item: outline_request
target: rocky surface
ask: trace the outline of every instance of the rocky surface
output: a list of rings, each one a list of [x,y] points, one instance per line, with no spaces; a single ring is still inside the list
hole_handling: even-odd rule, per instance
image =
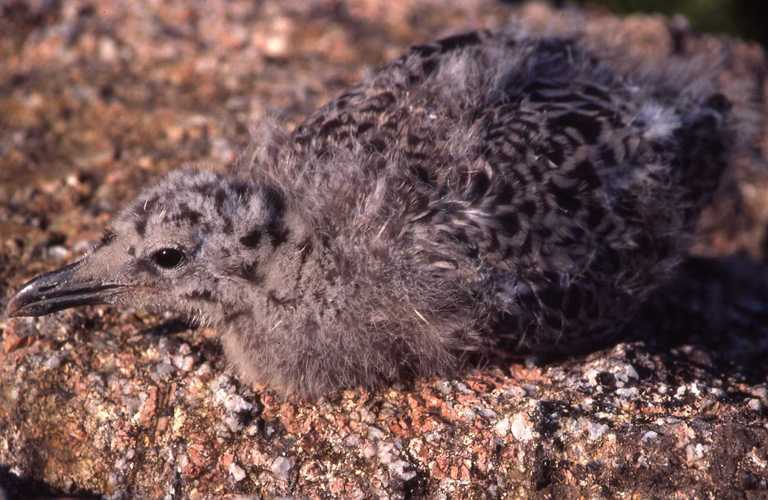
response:
[[[762,130],[752,153],[739,159],[703,224],[698,253],[672,287],[659,293],[618,344],[570,358],[483,367],[455,380],[418,380],[373,392],[354,388],[314,402],[280,399],[266,388],[241,386],[226,367],[214,330],[190,330],[172,318],[155,318],[138,311],[97,308],[63,312],[45,319],[0,320],[0,484],[11,498],[56,494],[102,495],[114,498],[208,498],[235,494],[267,496],[352,497],[648,497],[757,498],[768,494],[768,275],[765,263],[765,229],[768,218],[768,174],[760,156],[768,141]],[[264,116],[277,114],[290,124],[378,64],[399,54],[407,45],[477,26],[496,27],[518,19],[530,26],[567,22],[537,4],[516,10],[495,2],[392,1],[212,2],[6,0],[0,3],[0,274],[0,310],[9,293],[27,278],[82,253],[121,204],[160,173],[189,162],[224,167],[248,140],[248,128]],[[764,57],[757,45],[689,33],[681,21],[649,16],[619,20],[593,12],[583,18],[586,33],[653,59],[677,51],[714,58],[724,54],[726,82],[742,80],[758,114],[765,114]]]

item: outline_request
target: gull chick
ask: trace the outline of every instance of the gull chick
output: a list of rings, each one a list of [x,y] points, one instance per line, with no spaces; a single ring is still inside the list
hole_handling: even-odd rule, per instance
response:
[[[98,245],[81,260],[27,282],[8,305],[9,316],[37,316],[80,305],[101,303],[177,312],[218,330],[226,355],[244,382],[264,383],[281,392],[312,398],[341,387],[385,384],[406,377],[454,374],[468,363],[503,355],[570,351],[611,337],[624,326],[651,292],[670,279],[688,248],[699,213],[714,193],[738,134],[733,111],[718,87],[716,69],[674,57],[652,67],[627,57],[605,54],[577,39],[525,36],[514,33],[471,32],[416,47],[322,107],[291,133],[269,125],[228,174],[188,169],[172,172],[117,215]]]

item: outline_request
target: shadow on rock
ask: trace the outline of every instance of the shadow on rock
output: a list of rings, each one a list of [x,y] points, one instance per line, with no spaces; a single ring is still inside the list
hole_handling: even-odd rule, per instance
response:
[[[648,353],[662,356],[669,364],[669,370],[683,372],[692,366],[706,371],[715,376],[750,384],[759,384],[768,379],[768,365],[765,361],[768,350],[768,273],[765,266],[745,255],[734,255],[722,258],[704,258],[692,257],[682,264],[680,276],[671,284],[655,294],[626,331],[628,340],[641,342]]]
[[[0,500],[27,499],[62,498],[96,499],[101,497],[100,496],[84,490],[79,490],[72,492],[66,492],[62,490],[54,488],[42,481],[35,479],[24,477],[20,477],[12,473],[9,467],[0,465]]]

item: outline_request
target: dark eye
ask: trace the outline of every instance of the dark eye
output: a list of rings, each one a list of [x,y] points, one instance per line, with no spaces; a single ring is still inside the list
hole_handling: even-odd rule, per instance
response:
[[[151,257],[155,264],[164,269],[172,269],[178,267],[184,260],[184,254],[179,250],[175,248],[163,248],[154,252]]]

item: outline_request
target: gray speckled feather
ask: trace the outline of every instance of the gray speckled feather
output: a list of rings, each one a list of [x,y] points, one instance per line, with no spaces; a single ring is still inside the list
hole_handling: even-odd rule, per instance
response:
[[[229,176],[185,169],[171,174],[118,216],[102,244],[57,282],[98,289],[89,300],[175,310],[217,327],[227,354],[245,381],[266,383],[282,391],[314,396],[338,387],[388,382],[409,374],[425,375],[453,373],[468,359],[508,353],[563,351],[616,334],[654,288],[668,280],[686,251],[698,214],[717,186],[738,132],[728,101],[718,90],[716,72],[696,63],[673,59],[656,69],[591,52],[574,40],[474,32],[419,46],[321,108],[290,134],[268,125]],[[10,305],[13,314],[40,314],[78,304],[76,299],[47,306],[39,290],[57,280],[47,275],[23,289]]]

